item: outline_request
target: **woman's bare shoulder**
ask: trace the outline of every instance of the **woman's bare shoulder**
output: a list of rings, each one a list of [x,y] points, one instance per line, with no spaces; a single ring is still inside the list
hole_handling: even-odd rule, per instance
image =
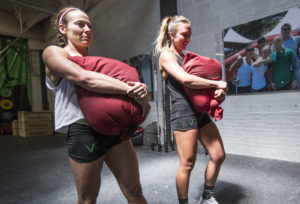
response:
[[[59,51],[60,50],[65,50],[63,48],[56,45],[50,45],[48,46],[47,46],[45,50],[55,50]]]
[[[161,52],[160,57],[170,57],[171,55],[171,57],[176,55],[174,53],[171,49],[165,49]]]
[[[47,47],[46,48],[43,53],[43,56],[46,57],[50,55],[61,55],[67,57],[69,55],[67,51],[61,47],[55,45],[51,45]]]
[[[162,51],[160,55],[159,61],[162,62],[162,63],[167,61],[168,62],[173,61],[177,61],[177,59],[173,51],[169,49],[166,49]]]
[[[69,56],[67,51],[59,46],[51,45],[44,50],[43,55],[43,60],[45,64],[46,70],[46,74],[49,79],[55,84],[57,84],[60,80],[62,78],[57,75],[54,67],[53,64],[57,64],[57,62],[61,62],[62,57],[63,58],[67,58]]]

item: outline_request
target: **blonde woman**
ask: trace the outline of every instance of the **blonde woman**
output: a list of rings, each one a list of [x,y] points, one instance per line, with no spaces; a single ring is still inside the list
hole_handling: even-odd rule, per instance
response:
[[[217,81],[209,80],[186,73],[182,68],[182,64],[184,56],[183,52],[186,48],[190,41],[191,33],[191,24],[189,20],[182,16],[174,16],[172,17],[166,17],[162,22],[159,34],[156,40],[156,51],[159,55],[159,66],[163,77],[169,90],[172,106],[170,121],[171,127],[174,132],[180,162],[176,177],[176,185],[179,203],[184,204],[188,203],[188,197],[189,177],[196,161],[197,147],[197,142],[199,139],[209,153],[210,159],[206,167],[205,176],[205,185],[201,200],[201,204],[209,203],[218,204],[213,195],[213,191],[221,165],[225,158],[225,153],[221,137],[215,124],[206,113],[197,113],[188,99],[184,91],[183,86],[195,89],[216,88],[215,97],[220,99],[224,99],[227,89],[227,83],[223,81]]]
[[[271,48],[268,44],[264,46],[261,51],[262,55],[253,63],[252,72],[252,92],[259,92],[268,91],[267,84],[268,68],[268,64],[271,60],[272,59],[268,56],[271,54]]]

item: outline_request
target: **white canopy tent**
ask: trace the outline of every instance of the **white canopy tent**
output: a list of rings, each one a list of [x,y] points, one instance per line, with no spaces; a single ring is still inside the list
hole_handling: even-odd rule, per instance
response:
[[[229,29],[225,36],[224,37],[224,42],[240,43],[248,43],[252,41],[252,40],[245,37],[241,35],[235,31],[231,28],[229,28]]]
[[[273,29],[269,32],[265,34],[265,36],[269,36],[282,33],[281,32],[281,26],[286,23],[289,23],[291,26],[293,31],[295,30],[299,30],[300,28],[300,8],[290,8],[286,14],[275,27],[274,29]]]

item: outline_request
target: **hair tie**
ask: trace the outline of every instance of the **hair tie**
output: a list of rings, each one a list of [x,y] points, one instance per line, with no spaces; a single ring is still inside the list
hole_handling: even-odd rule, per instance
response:
[[[166,27],[166,31],[169,32],[169,25],[172,19],[172,17],[170,16],[168,17],[167,18]],[[166,36],[169,38],[169,35]]]
[[[167,20],[167,24],[169,24],[171,21],[173,17],[171,16],[169,16]]]
[[[80,10],[77,8],[71,8],[66,10],[60,15],[60,17],[58,23],[58,27],[60,25],[63,18],[67,13],[73,10]]]

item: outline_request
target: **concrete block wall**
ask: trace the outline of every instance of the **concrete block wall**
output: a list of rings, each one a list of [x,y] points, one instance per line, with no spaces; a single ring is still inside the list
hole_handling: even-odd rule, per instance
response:
[[[257,94],[235,95],[228,96],[222,105],[224,109],[224,116],[222,120],[216,122],[223,139],[225,150],[227,153],[234,154],[266,158],[290,161],[295,162],[300,162],[300,91],[284,91],[280,92],[270,92],[263,94]]]

